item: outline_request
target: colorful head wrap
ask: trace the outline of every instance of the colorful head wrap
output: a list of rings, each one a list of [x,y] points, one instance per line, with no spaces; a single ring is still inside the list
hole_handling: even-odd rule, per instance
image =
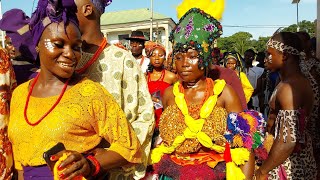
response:
[[[224,58],[224,64],[225,68],[228,62],[228,59],[234,59],[236,62],[236,66],[234,67],[238,67],[239,65],[239,61],[234,55],[230,54],[228,55]]]
[[[30,19],[22,10],[18,9],[11,9],[3,14],[3,18],[0,21],[0,28],[1,30],[6,31],[6,38],[10,38],[14,47],[20,52],[23,57],[28,59],[29,60],[36,60],[37,54],[31,33],[28,23],[30,22]]]
[[[199,52],[199,67],[207,67],[212,59],[213,55],[214,55],[213,50],[214,40],[218,38],[222,33],[222,27],[219,21],[203,11],[197,8],[191,8],[186,14],[182,16],[177,25],[173,30],[170,35],[169,39],[173,44],[173,54],[179,51],[184,52],[191,48],[193,48]]]
[[[129,50],[120,42],[118,42],[114,44],[116,46],[122,49],[127,50]]]
[[[112,3],[112,0],[91,0],[94,5],[100,12],[102,15],[105,11],[105,7],[106,7]]]
[[[158,43],[151,41],[145,41],[145,45],[144,43],[145,47],[145,51],[147,56],[151,55],[150,54],[151,48],[152,50],[153,46],[154,46]]]
[[[151,55],[156,48],[159,48],[163,50],[165,54],[166,52],[166,51],[163,45],[159,44],[155,43],[157,44],[154,44],[151,48],[150,46],[150,51],[148,56],[152,56]]]
[[[47,26],[53,23],[57,23],[64,22],[65,25],[71,22],[78,26],[78,22],[77,17],[75,13],[77,12],[77,7],[74,1],[75,0],[39,0],[37,8],[34,13],[33,13],[31,18],[30,27],[33,37],[34,44],[36,44],[37,45],[44,30]]]

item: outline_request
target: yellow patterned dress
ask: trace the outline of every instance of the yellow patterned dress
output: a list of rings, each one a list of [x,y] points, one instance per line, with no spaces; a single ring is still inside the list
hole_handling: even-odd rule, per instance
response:
[[[28,90],[29,81],[17,87],[13,94],[11,105],[10,120],[8,129],[9,137],[12,143],[14,156],[15,168],[22,171],[23,166],[37,166],[46,165],[42,154],[60,141],[65,145],[66,149],[84,153],[95,148],[104,137],[110,144],[109,150],[111,150],[118,153],[131,163],[141,163],[140,143],[129,122],[127,121],[123,112],[111,95],[99,84],[85,78],[66,91],[60,102],[51,113],[47,116],[37,126],[30,126],[26,121],[24,117],[24,111]],[[31,96],[27,112],[30,121],[35,122],[52,107],[58,96],[42,98]]]

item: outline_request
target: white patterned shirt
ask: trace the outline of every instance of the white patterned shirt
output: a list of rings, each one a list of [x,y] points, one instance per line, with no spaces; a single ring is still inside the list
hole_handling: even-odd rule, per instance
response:
[[[150,152],[151,140],[155,123],[153,105],[148,89],[145,77],[135,59],[131,53],[111,44],[109,47],[105,48],[96,61],[86,70],[85,75],[93,81],[98,82],[110,92],[125,113],[128,120],[133,127],[141,144],[145,157],[143,157],[144,163],[128,168],[116,169],[110,172],[109,179],[132,179],[132,175],[134,171],[134,179],[140,179],[144,177],[148,158]],[[85,63],[89,61],[93,55],[93,54],[83,52],[82,57],[77,68],[83,67]]]

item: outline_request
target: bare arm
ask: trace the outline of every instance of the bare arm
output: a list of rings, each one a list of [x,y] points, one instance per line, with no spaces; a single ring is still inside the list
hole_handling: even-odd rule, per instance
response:
[[[240,168],[244,174],[247,180],[253,179],[252,178],[254,174],[255,160],[254,153],[252,152],[251,151],[248,162],[247,161],[244,165],[240,166]]]
[[[173,73],[169,71],[166,71],[166,76],[168,80],[169,85],[170,84],[173,84],[178,81],[178,79],[176,75],[176,74]]]
[[[235,112],[235,113],[243,111],[243,109],[241,105],[240,100],[238,96],[235,92],[231,86],[227,85],[226,85],[220,97],[223,99],[224,109],[225,107],[229,114],[231,112]]]
[[[168,108],[169,104],[170,106],[172,102],[171,103],[170,100],[172,101],[173,98],[174,100],[173,90],[173,86],[170,87],[168,87],[165,91],[163,95],[162,104],[163,102],[163,107],[165,110],[167,106]]]
[[[284,123],[287,121],[287,117],[278,117],[280,122],[283,122],[279,129],[281,129],[280,130],[272,146],[268,157],[260,168],[260,172],[262,175],[266,175],[270,171],[284,162],[292,153],[296,144],[295,140],[292,138],[293,137],[284,139],[284,129],[287,124],[288,123]],[[276,103],[277,101],[280,107],[280,110],[293,110],[297,109],[296,105],[294,104],[297,104],[294,99],[294,93],[292,87],[288,84],[284,84],[278,91],[278,92],[276,96]],[[288,136],[290,136],[291,132],[289,127],[288,130]],[[296,119],[297,121],[297,116]]]
[[[228,112],[233,112],[237,113],[243,111],[243,109],[241,105],[239,97],[237,95],[233,89],[228,85],[226,85],[221,95],[221,98],[225,99],[224,100],[225,107]],[[246,179],[252,179],[252,177],[254,173],[254,164],[255,162],[253,153],[250,153],[250,156],[248,162],[246,162],[243,166],[239,166],[246,177]]]

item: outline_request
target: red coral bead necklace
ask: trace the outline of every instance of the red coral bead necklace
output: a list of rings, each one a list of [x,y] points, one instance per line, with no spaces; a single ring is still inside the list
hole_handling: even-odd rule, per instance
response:
[[[35,126],[37,125],[56,107],[62,98],[67,88],[70,78],[66,81],[62,90],[59,96],[59,97],[50,109],[37,121],[33,123],[29,121],[28,117],[27,116],[27,112],[28,106],[33,89],[39,77],[40,73],[38,73],[38,74],[35,78],[31,86],[27,97],[25,106],[24,111],[24,117],[27,123],[31,126]]]

